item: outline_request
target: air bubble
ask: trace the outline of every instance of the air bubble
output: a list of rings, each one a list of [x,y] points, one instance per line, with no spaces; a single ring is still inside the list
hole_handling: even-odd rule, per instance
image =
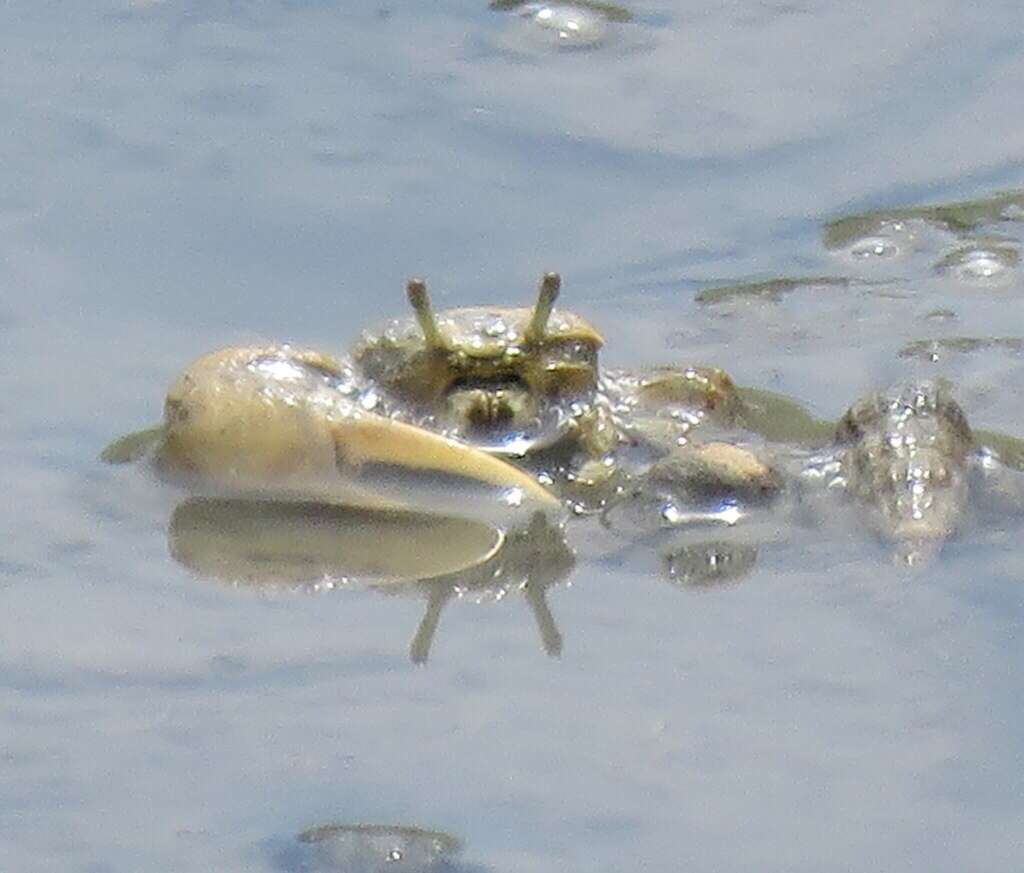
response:
[[[508,325],[500,317],[495,319],[486,326],[484,330],[488,337],[499,338],[505,336],[508,332]]]
[[[374,389],[370,388],[365,391],[359,398],[359,404],[365,411],[372,411],[376,409],[380,403],[380,398],[378,394]]]
[[[578,6],[558,4],[527,4],[520,13],[530,31],[526,36],[534,42],[548,47],[560,49],[589,48],[597,46],[605,40],[607,33],[607,20],[600,12]]]
[[[302,869],[326,873],[330,871],[359,871],[363,873],[395,873],[447,869],[452,858],[460,850],[460,843],[456,838],[442,832],[422,830],[416,827],[352,824],[333,824],[314,828],[298,836],[298,842],[311,850],[305,857]]]
[[[1004,267],[1003,263],[997,258],[986,252],[975,252],[961,265],[960,274],[965,278],[975,278],[990,279],[999,273]]]
[[[674,502],[666,502],[661,508],[661,517],[668,525],[679,525],[688,517]]]
[[[886,259],[894,257],[900,254],[900,247],[893,239],[881,236],[869,236],[856,241],[849,247],[849,255],[855,259],[862,260]]]
[[[977,285],[996,285],[1005,283],[1012,274],[1012,268],[1017,264],[1019,257],[1017,250],[1008,246],[1001,247],[970,247],[958,250],[945,258],[939,265],[940,270],[946,271],[962,282]]]

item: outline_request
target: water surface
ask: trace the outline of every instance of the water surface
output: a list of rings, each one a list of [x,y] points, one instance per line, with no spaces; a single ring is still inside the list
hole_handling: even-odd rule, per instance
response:
[[[111,437],[153,422],[167,384],[187,361],[224,343],[275,338],[341,350],[365,327],[401,312],[405,277],[425,274],[439,306],[528,300],[543,269],[564,273],[564,302],[602,327],[609,364],[708,363],[726,367],[739,382],[796,395],[820,416],[835,417],[859,394],[910,376],[950,376],[973,423],[1021,434],[1023,362],[1013,343],[901,358],[907,344],[946,336],[1024,338],[1020,264],[993,283],[943,260],[969,245],[1021,246],[1021,222],[989,221],[976,231],[914,224],[912,236],[829,248],[827,221],[872,210],[978,199],[1024,187],[1020,98],[1024,67],[1020,4],[634,3],[630,30],[587,52],[528,51],[505,34],[515,17],[477,2],[103,2],[9,2],[0,9],[0,166],[0,379],[4,396],[0,576],[4,629],[0,651],[0,868],[21,871],[282,870],[296,834],[329,822],[404,824],[456,834],[466,845],[456,864],[475,871],[996,871],[1020,867],[1024,777],[1020,523],[1016,516],[968,527],[927,571],[909,578],[850,517],[759,546],[756,566],[741,583],[698,593],[670,584],[656,552],[587,547],[566,581],[546,593],[564,640],[560,657],[547,656],[523,597],[447,606],[426,666],[407,656],[425,601],[354,588],[311,592],[253,590],[196,577],[170,556],[167,528],[180,496],[130,469],[101,467],[96,456]],[[777,298],[698,303],[706,289],[778,278],[841,277],[844,282],[793,286]]]

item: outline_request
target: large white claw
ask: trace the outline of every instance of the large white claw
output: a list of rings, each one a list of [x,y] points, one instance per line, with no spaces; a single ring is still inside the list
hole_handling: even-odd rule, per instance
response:
[[[166,396],[164,431],[153,455],[156,468],[165,476],[181,480],[199,492],[271,496],[373,507],[407,507],[443,513],[474,514],[476,502],[505,508],[523,505],[555,510],[559,502],[532,477],[507,462],[444,436],[362,410],[339,386],[344,365],[319,353],[274,346],[229,348],[199,359],[180,376]]]

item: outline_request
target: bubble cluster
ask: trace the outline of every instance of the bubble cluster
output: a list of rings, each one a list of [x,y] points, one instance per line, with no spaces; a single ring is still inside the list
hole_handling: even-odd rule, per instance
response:
[[[1002,210],[1000,214],[1001,218],[1008,221],[1024,221],[1024,205],[1017,202],[1013,202],[1006,205]]]
[[[529,36],[538,43],[550,47],[565,49],[594,47],[604,41],[607,35],[607,21],[600,12],[580,6],[559,4],[526,4],[519,13],[530,29]]]
[[[299,835],[298,841],[315,849],[311,868],[318,871],[344,871],[354,873],[398,873],[402,871],[423,871],[439,869],[460,849],[460,841],[445,833],[404,826],[336,824],[317,827]]]
[[[979,285],[999,285],[1008,281],[1019,259],[1019,251],[1008,245],[997,246],[971,245],[954,251],[940,262],[939,270],[947,273],[964,283]]]
[[[901,248],[894,239],[882,236],[869,236],[855,241],[848,249],[850,257],[859,260],[888,259],[900,254]]]
[[[844,255],[851,260],[861,262],[878,262],[904,256],[917,247],[918,237],[923,229],[920,222],[893,217],[875,217],[846,221],[840,221],[826,227],[826,246]]]

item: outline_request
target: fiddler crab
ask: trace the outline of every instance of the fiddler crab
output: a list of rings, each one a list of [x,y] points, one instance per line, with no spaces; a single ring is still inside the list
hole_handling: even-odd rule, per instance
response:
[[[407,283],[414,316],[362,337],[346,359],[283,345],[226,348],[198,359],[171,384],[161,426],[117,440],[103,454],[110,463],[146,458],[161,477],[184,483],[194,496],[175,513],[169,534],[173,556],[202,575],[257,585],[346,584],[350,579],[427,598],[428,608],[409,650],[413,661],[425,661],[441,609],[451,596],[497,600],[514,591],[527,597],[547,652],[557,655],[562,640],[544,599],[545,590],[569,577],[575,556],[564,539],[567,515],[597,515],[606,531],[626,537],[626,548],[660,556],[661,573],[683,587],[712,587],[743,577],[755,564],[758,543],[778,535],[778,520],[796,505],[818,517],[812,493],[842,493],[868,511],[872,526],[912,564],[931,555],[960,524],[977,471],[1021,470],[1024,450],[1018,440],[971,430],[946,385],[915,384],[855,403],[837,426],[815,419],[794,402],[769,392],[737,387],[723,371],[712,367],[661,367],[635,373],[600,369],[601,335],[586,319],[555,307],[561,279],[548,272],[532,308],[479,307],[434,311],[422,280]],[[1004,477],[1007,493],[1024,490]],[[777,444],[768,457],[763,442]]]
[[[194,491],[315,500],[375,507],[402,506],[442,512],[455,511],[481,489],[499,495],[499,503],[516,508],[523,504],[550,511],[562,502],[578,514],[602,510],[649,462],[690,445],[690,431],[702,422],[757,429],[758,403],[780,404],[790,414],[794,406],[768,394],[743,396],[724,372],[710,367],[664,368],[637,374],[599,369],[600,333],[581,316],[554,307],[561,286],[558,274],[546,273],[532,308],[475,307],[434,312],[423,281],[412,279],[406,287],[415,318],[393,322],[380,333],[363,335],[348,360],[284,345],[227,348],[198,359],[176,380],[166,396],[163,425],[113,443],[103,456],[114,463],[148,455],[159,474],[184,482]],[[723,446],[719,452],[703,450],[703,477],[756,477],[772,488],[775,474],[744,449]]]
[[[102,456],[112,464],[145,459],[160,477],[184,485],[193,495],[174,512],[169,529],[170,553],[201,576],[259,587],[334,587],[354,580],[370,587],[427,598],[427,610],[409,650],[413,662],[425,662],[442,607],[450,597],[497,601],[514,592],[526,597],[549,655],[561,652],[561,636],[545,601],[545,590],[567,578],[576,558],[564,539],[566,516],[598,513],[641,486],[651,464],[674,456],[704,493],[741,486],[762,493],[778,488],[777,474],[751,451],[723,443],[692,444],[692,431],[699,425],[758,429],[773,419],[765,410],[777,407],[788,422],[800,408],[772,395],[743,394],[721,370],[699,367],[631,373],[601,370],[597,363],[603,337],[584,318],[555,307],[561,279],[551,272],[541,279],[536,303],[530,308],[485,307],[434,311],[422,280],[407,283],[414,316],[362,337],[347,359],[285,345],[230,347],[199,358],[176,379],[167,393],[162,424],[111,443]]]

